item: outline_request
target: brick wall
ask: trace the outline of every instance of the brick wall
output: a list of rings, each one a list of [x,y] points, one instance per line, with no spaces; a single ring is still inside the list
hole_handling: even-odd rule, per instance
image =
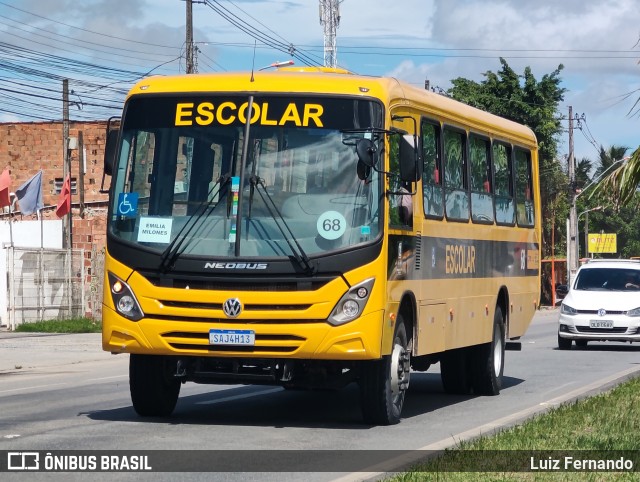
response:
[[[43,173],[42,184],[44,208],[42,213],[45,219],[55,219],[55,208],[59,195],[56,191],[55,181],[63,179],[63,143],[61,122],[34,122],[32,123],[0,123],[0,170],[9,169],[12,181],[11,190],[15,190],[41,169]],[[92,122],[69,122],[69,136],[77,138],[82,131],[85,156],[84,184],[80,185],[79,149],[71,150],[71,177],[76,179],[77,192],[72,195],[73,232],[73,248],[83,248],[90,253],[93,245],[101,248],[105,245],[106,231],[106,212],[108,195],[99,192],[103,175],[103,161],[106,131],[106,120]],[[79,189],[84,191],[85,209],[81,218]],[[16,216],[21,219],[18,202]],[[35,214],[24,218],[35,219]],[[107,187],[110,178],[106,177]]]

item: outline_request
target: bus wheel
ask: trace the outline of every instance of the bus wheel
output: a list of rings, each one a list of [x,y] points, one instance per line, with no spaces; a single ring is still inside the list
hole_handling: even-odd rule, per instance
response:
[[[472,373],[472,383],[475,394],[483,395],[498,395],[502,386],[502,381],[504,368],[505,342],[505,324],[501,307],[496,307],[493,326],[493,336],[491,342],[477,346],[473,348]]]
[[[181,384],[180,380],[174,377],[175,370],[170,369],[176,365],[169,362],[169,358],[164,356],[142,355],[130,354],[129,378],[130,392],[134,409],[141,416],[167,416],[172,413],[177,402]]]
[[[391,355],[378,360],[363,363],[360,381],[361,401],[364,421],[369,424],[384,425],[395,424],[399,422],[410,377],[410,356],[406,331],[402,316],[398,315],[393,347]]]
[[[471,393],[471,386],[469,378],[468,359],[469,348],[461,348],[459,349],[451,350],[444,353],[440,360],[441,374],[441,378],[444,390],[447,394],[457,394],[465,395]]]

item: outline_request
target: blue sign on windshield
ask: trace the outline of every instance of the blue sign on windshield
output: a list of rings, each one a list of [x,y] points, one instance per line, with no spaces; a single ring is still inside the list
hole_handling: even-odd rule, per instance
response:
[[[134,218],[137,214],[139,193],[120,193],[118,197],[117,211],[117,215]]]

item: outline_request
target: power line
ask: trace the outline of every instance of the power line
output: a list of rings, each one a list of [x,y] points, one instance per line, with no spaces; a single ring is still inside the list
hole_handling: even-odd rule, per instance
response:
[[[0,1],[0,4],[8,7],[39,18],[55,23],[71,28],[79,30],[96,35],[105,37],[139,44],[152,46],[173,49],[180,49],[178,47],[150,43],[144,42],[137,40],[128,39],[107,34],[97,32],[72,25],[54,20],[19,8],[8,4],[4,2]]]

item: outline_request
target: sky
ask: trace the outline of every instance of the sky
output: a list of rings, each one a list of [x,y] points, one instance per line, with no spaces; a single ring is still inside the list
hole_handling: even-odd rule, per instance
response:
[[[632,151],[640,145],[640,115],[634,115],[634,104],[640,96],[640,10],[636,0],[538,0],[531,2],[520,0],[341,0],[337,41],[337,65],[359,74],[392,76],[422,87],[428,78],[431,88],[446,90],[457,76],[481,82],[486,71],[500,71],[500,56],[519,74],[529,65],[538,81],[562,64],[561,87],[568,89],[560,109],[567,131],[560,140],[559,155],[565,159],[569,151],[568,119],[569,105],[580,120],[574,123],[574,156],[597,161],[600,146],[626,146]],[[120,114],[125,93],[138,79],[151,74],[167,75],[185,72],[185,40],[186,8],[184,0],[0,0],[0,122],[24,122],[60,120],[62,116],[62,79],[69,79],[71,120],[99,120]],[[248,71],[291,59],[298,65],[323,65],[323,27],[319,21],[319,0],[201,0],[193,5],[193,26],[197,72]]]

